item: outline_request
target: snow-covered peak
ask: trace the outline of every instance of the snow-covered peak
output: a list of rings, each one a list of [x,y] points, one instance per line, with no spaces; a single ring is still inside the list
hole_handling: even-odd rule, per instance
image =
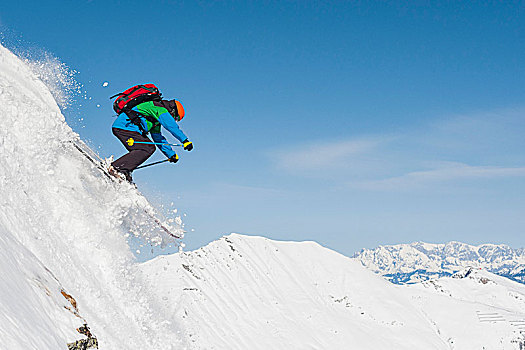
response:
[[[185,329],[191,330],[189,337],[194,340],[197,349],[341,349],[350,346],[361,349],[375,349],[389,346],[396,349],[439,348],[441,341],[432,329],[426,326],[426,321],[399,288],[387,282],[364,268],[357,262],[312,242],[279,242],[260,237],[251,237],[234,234],[223,238],[195,251],[157,258],[142,265],[144,274],[150,277],[151,287],[165,296],[165,308],[172,318],[185,325]]]
[[[151,287],[163,295],[165,309],[170,318],[183,325],[196,349],[379,349],[470,349],[491,348],[512,349],[522,340],[519,327],[509,322],[498,324],[497,328],[491,328],[490,324],[478,321],[478,315],[494,312],[514,321],[525,318],[525,311],[522,303],[525,297],[525,286],[503,279],[491,274],[481,275],[477,272],[463,278],[450,278],[420,285],[398,286],[390,283],[369,271],[354,259],[348,258],[312,242],[280,242],[261,237],[254,237],[232,234],[195,251],[159,257],[142,265],[143,273],[150,278]],[[487,275],[491,282],[483,284]],[[475,295],[468,298],[469,290]]]

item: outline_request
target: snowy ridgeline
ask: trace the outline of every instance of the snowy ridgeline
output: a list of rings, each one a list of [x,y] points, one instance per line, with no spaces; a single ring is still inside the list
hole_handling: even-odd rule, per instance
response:
[[[0,350],[48,350],[67,349],[66,344],[84,338],[75,329],[87,323],[102,350],[137,349],[430,349],[518,349],[525,342],[525,286],[483,271],[467,271],[461,276],[406,286],[394,285],[365,268],[359,262],[310,242],[277,242],[262,238],[232,234],[195,251],[159,257],[145,263],[137,263],[130,251],[128,237],[162,245],[168,239],[144,213],[154,211],[145,198],[133,189],[110,182],[70,144],[79,138],[67,125],[49,91],[21,61],[0,45],[0,113],[6,126],[0,133]]]
[[[409,244],[387,245],[372,249],[363,249],[354,255],[362,264],[373,271],[382,275],[392,282],[397,284],[414,283],[446,276],[451,276],[457,272],[469,267],[481,268],[493,273],[510,279],[525,284],[525,249],[513,249],[506,245],[486,244],[474,246],[458,242],[451,242],[444,244],[432,244],[420,242]]]
[[[141,269],[150,279],[151,285],[164,296],[164,307],[172,319],[189,331],[188,337],[201,349],[465,349],[517,349],[525,344],[525,286],[490,273],[478,270],[467,272],[462,276],[402,286],[392,284],[362,266],[359,261],[341,255],[312,242],[278,242],[260,237],[250,237],[233,234],[196,251],[157,258],[144,264]]]

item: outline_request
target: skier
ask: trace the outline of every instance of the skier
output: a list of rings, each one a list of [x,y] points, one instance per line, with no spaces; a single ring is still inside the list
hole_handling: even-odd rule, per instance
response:
[[[149,133],[159,149],[172,163],[176,163],[180,159],[174,151],[171,146],[167,145],[167,140],[161,133],[161,126],[167,130],[178,140],[182,143],[184,150],[189,151],[193,150],[193,144],[179,127],[177,122],[183,119],[185,114],[182,104],[176,100],[160,100],[140,103],[125,113],[120,114],[113,124],[112,129],[113,134],[119,139],[129,152],[113,162],[109,168],[110,174],[123,180],[133,183],[132,174],[133,170],[148,159],[155,152],[155,147],[147,136],[148,132]],[[136,143],[138,142],[149,142],[147,143]]]

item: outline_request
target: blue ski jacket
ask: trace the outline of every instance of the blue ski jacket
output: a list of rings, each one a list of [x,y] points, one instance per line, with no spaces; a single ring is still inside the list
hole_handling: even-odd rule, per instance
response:
[[[146,115],[158,121],[155,125],[144,117],[139,118],[143,127],[151,136],[154,142],[159,143],[166,143],[168,142],[165,137],[161,134],[161,126],[167,130],[178,140],[182,143],[188,138],[179,127],[176,121],[166,108],[152,101],[148,101],[140,104],[133,108],[133,110],[141,114]],[[142,133],[139,127],[130,120],[126,114],[122,113],[117,118],[111,127],[135,132],[140,134]],[[175,153],[170,145],[156,145],[166,157],[171,158]]]

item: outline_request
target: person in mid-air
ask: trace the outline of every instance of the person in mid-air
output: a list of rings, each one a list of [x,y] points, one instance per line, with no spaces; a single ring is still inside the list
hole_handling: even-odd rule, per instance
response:
[[[177,123],[184,118],[185,113],[182,104],[176,100],[166,100],[162,99],[157,101],[148,101],[140,103],[125,112],[120,114],[113,124],[112,129],[113,134],[119,139],[129,152],[113,162],[109,168],[109,172],[114,176],[124,179],[132,183],[132,172],[155,152],[155,146],[147,136],[149,132],[151,137],[163,154],[168,158],[170,162],[175,163],[179,160],[178,156],[161,133],[161,126],[167,130],[178,140],[182,143],[184,150],[189,151],[193,150],[193,144],[179,127]]]

